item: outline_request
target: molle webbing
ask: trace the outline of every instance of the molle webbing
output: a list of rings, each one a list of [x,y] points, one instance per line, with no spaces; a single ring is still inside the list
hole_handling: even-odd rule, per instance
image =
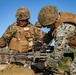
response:
[[[56,20],[55,27],[56,25],[56,29],[61,23],[69,22],[67,23],[74,23],[72,24],[76,25],[76,14],[74,14],[66,12],[62,12],[58,13],[60,14],[60,19]]]
[[[30,25],[26,26],[28,27],[23,27],[23,28],[19,26],[15,26],[15,27],[17,31],[16,35],[14,35],[16,36],[12,38],[9,44],[9,49],[14,50],[16,50],[20,52],[26,52],[30,50],[31,50],[31,46],[29,44],[29,40],[27,39],[31,38],[32,34],[32,31],[29,30],[32,29]]]
[[[61,12],[59,13],[60,15],[60,19],[56,20],[55,24],[55,28],[53,34],[54,36],[55,31],[59,25],[61,25],[63,23],[72,23],[72,25],[76,26],[76,15],[71,13],[65,12]],[[75,36],[71,36],[73,37],[69,40],[69,45],[76,48],[76,35]]]

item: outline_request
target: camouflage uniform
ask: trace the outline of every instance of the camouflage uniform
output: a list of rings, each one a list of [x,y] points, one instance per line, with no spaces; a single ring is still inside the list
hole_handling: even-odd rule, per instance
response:
[[[72,63],[70,67],[70,74],[72,75],[76,75],[76,48],[70,48],[70,51],[71,49],[74,53],[74,58],[75,58]]]
[[[31,50],[33,43],[34,40],[33,39],[34,39],[34,28],[33,27],[33,25],[28,21],[30,17],[30,14],[27,8],[24,7],[19,8],[16,13],[17,22],[16,22],[12,24],[7,29],[3,35],[3,36],[1,37],[0,42],[1,42],[0,47],[5,47],[7,43],[8,44],[8,46],[11,50],[15,50],[20,52],[19,49],[21,47],[22,47],[21,44],[25,43],[25,47],[26,45],[28,46],[26,48],[29,49],[27,50],[28,51],[28,50]],[[27,23],[26,26],[22,27],[19,25],[18,21],[22,20],[21,21],[27,20]],[[23,51],[23,52],[26,52],[26,51]],[[19,42],[21,41],[22,43]],[[12,41],[12,40],[14,40]],[[15,43],[13,44],[13,43]],[[17,48],[19,48],[17,49]],[[24,49],[26,49],[24,48]],[[25,40],[26,40],[26,41]],[[24,41],[25,41],[25,42]],[[12,44],[11,43],[12,43]],[[19,44],[18,43],[19,43]]]
[[[51,57],[48,57],[48,59],[46,61],[50,67],[56,67],[56,64],[60,61],[63,56],[63,55],[66,50],[69,43],[69,39],[73,36],[76,35],[76,34],[75,30],[76,32],[76,28],[73,23],[68,22],[64,22],[60,23],[60,25],[56,28],[55,24],[56,20],[59,20],[61,18],[59,14],[58,15],[58,11],[56,7],[52,6],[46,6],[42,8],[39,13],[38,19],[40,23],[43,27],[46,27],[51,28],[50,31],[46,34],[45,35],[42,39],[43,42],[47,44],[50,43],[50,42],[53,38],[55,40],[54,49],[53,53],[49,56]],[[73,70],[72,68],[71,72]],[[73,63],[75,64],[74,61]],[[53,27],[50,27],[51,26]]]
[[[49,59],[51,60],[47,62],[50,62],[50,65],[55,66],[55,65],[62,57],[64,53],[64,51],[65,51],[69,41],[69,38],[73,36],[75,33],[74,34],[75,28],[73,25],[69,24],[69,26],[66,22],[65,25],[63,22],[63,24],[59,26],[56,30],[54,37],[54,38],[56,41],[55,40],[54,51],[52,55],[51,54],[52,58]],[[50,41],[50,38],[47,37],[51,37],[47,34],[48,35],[43,38],[43,39],[45,43],[48,43]],[[48,39],[49,41],[45,41]],[[51,31],[50,30],[50,32],[51,32]],[[68,33],[68,31],[69,31],[69,32]],[[53,61],[53,59],[54,59],[54,60]],[[55,61],[56,61],[56,62],[55,63]]]
[[[8,44],[9,45],[11,40],[13,37],[18,39],[16,40],[20,40],[20,39],[23,34],[24,33],[20,33],[19,36],[17,36],[19,32],[18,30],[19,29],[24,29],[29,28],[30,30],[31,31],[27,32],[29,30],[24,30],[28,33],[25,33],[24,37],[25,35],[25,38],[27,38],[28,41],[31,41],[28,39],[34,38],[33,34],[34,36],[34,29],[32,24],[28,23],[26,27],[20,27],[16,21],[15,23],[14,23],[8,27],[4,34],[3,33],[2,39],[3,37]],[[28,36],[28,34],[29,34],[29,35]],[[22,36],[22,38],[23,38],[23,37]],[[26,40],[27,39],[25,39],[25,40]],[[18,29],[17,29],[17,28],[18,28]]]
[[[41,29],[42,27],[39,22],[36,22],[35,25],[35,32],[34,37],[35,35],[35,41],[37,41],[41,39],[45,34],[46,33],[42,30]]]
[[[34,36],[34,29],[32,24],[28,21],[30,17],[30,14],[27,8],[23,7],[22,7],[18,9],[16,13],[17,22],[15,22],[8,27],[3,35],[0,39],[0,47],[6,47],[6,44],[8,46],[10,50],[8,51],[10,52],[17,53],[20,52],[18,53],[23,52],[27,52],[27,51],[32,49],[33,42]],[[7,66],[8,67],[2,70],[0,70],[0,75],[34,75],[34,73],[31,69],[27,68],[22,67],[24,66],[19,66],[15,65],[15,66],[11,64]],[[8,55],[8,62],[6,63],[10,62],[8,63],[13,62],[14,62],[13,58],[12,60],[13,55]],[[16,63],[17,62],[21,60],[15,60]],[[23,62],[22,59],[21,62]]]
[[[6,43],[3,38],[0,38],[0,48],[2,48],[6,46]]]

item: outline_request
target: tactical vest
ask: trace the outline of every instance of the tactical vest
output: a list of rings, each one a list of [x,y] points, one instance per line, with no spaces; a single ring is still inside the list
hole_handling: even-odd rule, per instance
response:
[[[60,15],[60,19],[56,20],[55,25],[55,29],[57,29],[57,27],[63,23],[72,23],[72,25],[76,26],[76,15],[71,13],[65,12],[61,12],[59,13]],[[71,39],[70,37],[69,44],[70,46],[75,47],[76,47],[76,35],[74,35]],[[55,31],[55,30],[54,29],[54,31]],[[54,32],[53,33],[54,35]]]
[[[16,50],[20,52],[26,52],[31,49],[33,44],[33,40],[34,36],[33,35],[34,33],[32,25],[28,24],[26,27],[22,27],[15,25],[16,27],[17,32],[15,37],[12,38],[9,44],[9,48],[12,50]]]
[[[36,28],[35,30],[35,35],[34,33],[35,37],[35,42],[36,42],[41,39],[44,35],[42,30],[38,31],[37,30]]]

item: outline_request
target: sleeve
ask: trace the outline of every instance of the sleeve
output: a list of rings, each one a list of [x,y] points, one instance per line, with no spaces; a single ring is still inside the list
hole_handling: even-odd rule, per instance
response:
[[[61,59],[62,58],[65,51],[68,45],[69,40],[69,36],[70,37],[74,35],[74,29],[73,31],[74,28],[73,27],[69,25],[69,26],[66,24],[67,25],[63,24],[57,28],[55,35],[55,40],[54,51],[51,55],[47,60],[48,64],[53,67],[56,66],[56,65]],[[69,32],[68,33],[68,31],[69,31]]]
[[[53,39],[52,32],[54,31],[51,30],[43,36],[42,41],[47,44],[49,44]]]
[[[16,32],[16,28],[12,25],[10,25],[6,30],[3,35],[2,37],[5,41],[7,44]]]

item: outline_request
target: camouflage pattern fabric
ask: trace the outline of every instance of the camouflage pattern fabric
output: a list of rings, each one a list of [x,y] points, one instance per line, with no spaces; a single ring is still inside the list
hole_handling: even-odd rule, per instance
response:
[[[42,28],[41,24],[38,22],[37,23],[36,21],[35,26],[38,27]]]
[[[58,17],[58,9],[54,6],[44,6],[40,11],[38,16],[38,20],[42,26],[46,27],[47,26],[50,24],[53,24]]]
[[[30,14],[28,9],[26,7],[22,7],[18,9],[16,13],[16,17],[18,20],[22,20],[29,19],[30,18]]]
[[[74,52],[74,55],[75,59],[73,61],[70,67],[70,75],[76,75],[76,47],[75,49],[73,48],[70,49]]]
[[[54,67],[60,60],[62,58],[68,44],[69,40],[69,38],[73,36],[74,34],[75,36],[75,26],[72,25],[68,23],[64,23],[58,27],[55,32],[56,32],[54,36],[55,41],[54,50],[54,52],[50,55],[52,56],[48,58],[47,61],[49,64],[49,65]],[[49,34],[47,38],[49,41],[48,37],[50,37],[50,36]]]
[[[45,32],[40,29],[41,30],[37,30],[37,27],[35,30],[35,35],[34,33],[35,38],[35,42],[36,42],[42,38],[45,34]]]
[[[34,70],[28,69],[30,68],[25,68],[21,66],[19,66],[12,64],[14,65],[10,64],[8,65],[4,68],[5,69],[0,70],[0,75],[35,75],[33,71]]]
[[[42,27],[40,23],[38,22],[36,22],[35,25],[34,29],[35,27],[35,35],[34,33],[35,38],[35,42],[39,41],[45,34],[46,33],[42,30],[41,29]]]
[[[71,24],[71,21],[65,21],[65,20],[64,18],[62,22],[58,24],[58,26],[57,28],[55,23],[57,22],[55,21],[61,19],[61,15],[59,14],[58,16],[58,11],[56,7],[52,6],[46,6],[42,8],[39,13],[38,18],[39,23],[44,27],[46,27],[50,28],[50,31],[46,34],[45,35],[42,39],[44,43],[48,44],[48,42],[49,44],[52,39],[56,40],[55,41],[53,54],[52,52],[50,57],[48,57],[48,58],[46,62],[47,62],[50,67],[56,67],[56,64],[60,61],[63,56],[64,52],[65,52],[67,47],[69,44],[70,37],[71,39],[75,34],[76,36],[76,31],[75,33],[76,29],[76,26],[75,28],[73,21]],[[64,16],[65,18],[65,13]],[[74,17],[76,16],[71,16]],[[70,20],[69,17],[68,19]],[[50,27],[51,26],[53,27]],[[52,29],[54,30],[51,30]]]
[[[9,62],[7,61],[8,59],[8,55],[0,55],[0,64],[1,64],[4,63],[2,64]],[[0,48],[0,53],[2,52],[6,53],[4,52],[8,52],[9,49],[5,47],[6,48]]]
[[[70,67],[70,75],[76,75],[76,58],[75,58]]]
[[[74,58],[76,55],[75,54],[76,50],[74,49],[69,46],[68,46],[65,52],[63,57],[62,58],[59,62],[59,67],[60,67],[64,70],[68,72],[69,70],[69,64],[71,64],[71,63],[74,59]]]
[[[0,48],[6,47],[6,43],[3,38],[0,38]]]
[[[30,42],[32,41],[33,43],[34,35],[34,30],[33,25],[28,23],[29,24],[25,27],[21,27],[19,26],[17,22],[16,22],[14,23],[8,27],[4,34],[3,34],[2,38],[5,39],[6,42],[9,46],[10,44],[10,42],[12,38],[16,38],[16,40],[18,40],[22,39],[22,40],[26,39],[28,42],[30,46]],[[23,32],[27,34],[25,34],[19,33],[18,29],[17,28],[18,26],[19,30],[21,30],[23,28],[24,30],[27,29],[29,29],[29,31],[27,30],[27,32]],[[17,44],[16,43],[18,42],[14,43],[16,46]],[[33,40],[30,40],[31,39]],[[12,46],[13,46],[13,45],[12,44]],[[18,47],[19,47],[19,46],[18,45]]]

